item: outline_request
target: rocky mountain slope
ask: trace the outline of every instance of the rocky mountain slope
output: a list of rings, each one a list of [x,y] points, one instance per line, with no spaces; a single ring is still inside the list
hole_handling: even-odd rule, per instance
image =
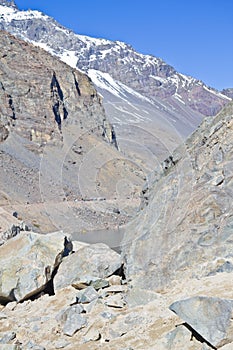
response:
[[[67,63],[73,67],[77,67],[87,73],[94,82],[98,90],[104,98],[103,103],[110,122],[114,124],[118,137],[118,143],[124,154],[132,160],[137,153],[137,160],[147,173],[152,170],[157,160],[161,161],[198,126],[204,115],[214,115],[228,102],[230,98],[213,89],[206,86],[203,82],[176,72],[174,68],[170,66],[160,59],[149,55],[144,55],[137,52],[129,45],[118,41],[114,42],[104,39],[99,39],[78,35],[62,26],[50,17],[37,11],[18,11],[15,6],[9,6],[8,2],[4,0],[0,9],[1,14],[0,23],[0,28],[6,30],[19,37],[43,48]]]
[[[232,100],[233,98],[233,88],[227,88],[223,90],[222,89],[222,93],[227,96],[231,98]]]
[[[232,176],[233,104],[231,103],[214,118],[206,118],[196,132],[181,146],[167,158],[155,172],[148,187],[144,189],[144,210],[130,225],[126,231],[124,250],[127,269],[127,276],[131,279],[133,284],[141,287],[159,291],[167,288],[174,280],[178,282],[185,279],[197,279],[215,275],[225,272],[231,273],[233,264],[232,257],[232,199],[233,181]]]
[[[53,51],[64,60],[68,61],[73,60],[73,65],[87,72],[91,69],[111,74],[112,78],[119,81],[143,95],[152,99],[158,97],[167,100],[171,105],[173,100],[180,100],[183,104],[187,105],[205,115],[213,115],[217,113],[226,102],[227,99],[217,91],[208,87],[203,83],[193,78],[180,74],[173,68],[160,59],[149,55],[144,55],[137,52],[129,45],[119,41],[113,42],[103,39],[97,39],[85,36],[77,35],[71,31],[63,27],[51,18],[37,11],[18,11],[11,7],[7,8],[1,8],[2,15],[1,22],[2,29],[8,30],[14,34],[33,41],[46,48]]]
[[[118,150],[114,130],[106,118],[101,99],[90,80],[86,75],[70,67],[39,48],[20,40],[5,32],[0,32],[0,47],[1,51],[0,68],[0,139],[1,164],[0,179],[1,207],[8,213],[18,212],[18,218],[27,221],[34,230],[46,232],[59,228],[66,228],[75,234],[117,226],[128,220],[132,214],[131,209],[137,208],[140,200],[139,195],[141,186],[145,180],[145,174],[136,164],[128,162]],[[124,182],[125,177],[132,186],[128,190]]]

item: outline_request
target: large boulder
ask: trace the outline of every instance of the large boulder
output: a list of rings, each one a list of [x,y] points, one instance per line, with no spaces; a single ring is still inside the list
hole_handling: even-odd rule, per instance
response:
[[[233,327],[231,321],[233,313],[233,300],[229,300],[213,297],[198,296],[175,302],[168,308],[175,313],[184,321],[188,329],[192,330],[195,337],[195,331],[201,336],[205,342],[214,348],[218,348],[233,341]]]
[[[42,235],[31,232],[21,232],[20,234],[6,242],[3,246],[0,247],[0,303],[6,303],[14,300],[19,301],[29,297],[43,290],[44,287],[50,278],[55,265],[55,260],[58,255],[64,248],[64,235],[61,231],[46,235]]]
[[[70,285],[87,279],[87,276],[97,277],[101,278],[105,278],[113,274],[117,270],[121,267],[122,262],[121,257],[118,253],[111,249],[106,245],[102,243],[97,243],[84,247],[77,252],[68,256],[69,257],[64,258],[54,279],[54,289],[55,291]]]

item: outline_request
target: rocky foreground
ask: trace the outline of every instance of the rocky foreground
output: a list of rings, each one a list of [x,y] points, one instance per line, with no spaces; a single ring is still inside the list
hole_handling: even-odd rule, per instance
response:
[[[120,255],[103,244],[90,245],[78,242],[71,242],[61,231],[46,236],[27,231],[19,234],[0,247],[0,266],[1,271],[0,284],[0,349],[78,349],[114,349],[118,350],[141,349],[191,349],[204,350],[221,348],[225,350],[232,349],[233,342],[231,322],[233,307],[230,276],[228,272],[190,281],[186,280],[172,283],[167,289],[160,293],[130,285],[126,280],[122,268],[122,259]]]

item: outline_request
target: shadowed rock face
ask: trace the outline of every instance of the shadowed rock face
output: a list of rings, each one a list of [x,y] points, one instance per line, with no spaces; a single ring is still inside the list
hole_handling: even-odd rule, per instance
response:
[[[1,188],[12,200],[23,201],[27,198],[31,201],[40,201],[39,178],[42,168],[42,161],[49,152],[51,159],[46,159],[45,169],[54,179],[60,176],[55,166],[61,157],[67,156],[67,151],[62,151],[65,146],[65,140],[73,138],[74,142],[78,143],[77,147],[80,152],[85,154],[85,150],[97,142],[105,144],[104,139],[111,142],[111,127],[106,119],[101,100],[89,78],[85,75],[61,62],[44,51],[16,38],[6,32],[0,31],[0,48],[1,52],[0,67],[0,135],[1,169],[6,169],[1,172]],[[81,135],[86,135],[83,141],[80,140]],[[91,134],[92,141],[88,138]],[[62,165],[64,160],[60,159]],[[52,157],[52,148],[54,153]]]
[[[1,123],[6,126],[19,135],[29,140],[35,141],[41,144],[47,141],[62,137],[62,129],[67,125],[77,125],[88,130],[92,128],[99,129],[99,134],[104,133],[104,121],[106,121],[100,98],[87,76],[54,59],[50,55],[43,51],[17,39],[5,32],[0,32],[1,42],[0,46],[2,55],[0,64],[1,74],[0,88],[1,106]]]
[[[166,286],[174,279],[178,280],[186,276],[193,277],[209,276],[226,270],[226,264],[230,266],[233,252],[232,237],[233,214],[232,209],[233,179],[232,171],[233,143],[233,106],[231,102],[217,117],[204,120],[199,129],[165,161],[160,166],[155,173],[148,187],[144,189],[145,203],[144,209],[130,225],[126,231],[123,248],[123,252],[126,262],[128,276],[134,285],[157,290]]]

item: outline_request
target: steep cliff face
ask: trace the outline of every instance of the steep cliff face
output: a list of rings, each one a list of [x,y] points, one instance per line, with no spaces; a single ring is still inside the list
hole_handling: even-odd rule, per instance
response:
[[[128,278],[132,279],[133,285],[158,290],[168,285],[174,280],[178,281],[182,279],[208,276],[223,272],[228,272],[232,271],[233,261],[232,229],[233,219],[232,203],[233,185],[232,164],[233,152],[233,105],[231,102],[222,112],[213,119],[208,117],[190,138],[163,162],[154,174],[148,187],[144,189],[144,209],[129,226],[125,235],[123,247],[123,252],[126,262]]]
[[[3,125],[8,125],[19,135],[42,143],[62,136],[63,127],[74,124],[84,128],[88,130],[92,128],[99,129],[99,134],[104,133],[104,124],[108,128],[106,119],[100,98],[90,80],[87,76],[74,69],[70,69],[67,65],[53,59],[53,57],[42,50],[34,47],[24,42],[18,40],[4,32],[0,32],[1,40],[1,80],[0,84],[1,104],[1,118]]]

